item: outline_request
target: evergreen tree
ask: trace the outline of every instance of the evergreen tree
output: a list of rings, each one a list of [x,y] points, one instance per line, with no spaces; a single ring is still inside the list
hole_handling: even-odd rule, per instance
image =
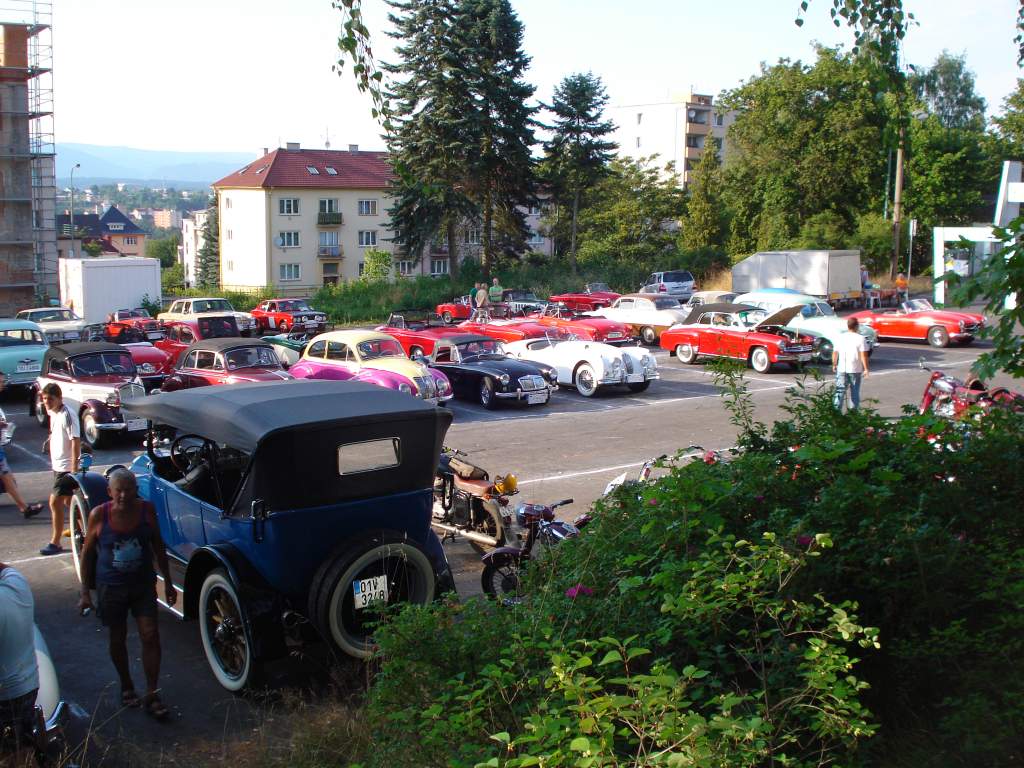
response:
[[[604,176],[617,145],[603,138],[614,131],[614,123],[602,119],[608,96],[600,78],[589,73],[574,73],[564,78],[554,91],[552,102],[547,108],[555,115],[552,138],[544,144],[543,178],[553,194],[555,205],[570,205],[570,233],[568,257],[571,270],[576,271],[577,232],[578,216],[582,194]]]
[[[471,105],[471,94],[466,88],[461,58],[453,43],[452,28],[456,18],[454,0],[392,0],[389,19],[393,27],[390,36],[401,42],[396,48],[397,62],[382,65],[393,78],[388,95],[391,105],[391,130],[386,139],[396,177],[392,192],[395,202],[389,210],[390,226],[403,253],[417,260],[440,232],[444,232],[448,247],[450,277],[454,282],[458,276],[457,227],[461,220],[476,215],[476,207],[464,191],[462,182],[475,142],[468,130],[467,114]]]
[[[530,60],[522,50],[523,26],[507,0],[458,0],[452,40],[461,57],[470,104],[467,114],[467,128],[475,143],[464,180],[467,192],[479,210],[482,227],[482,269],[488,275],[499,247],[506,252],[523,252],[529,231],[524,208],[536,201],[532,154],[535,108],[527,104],[536,89],[523,79]]]
[[[202,231],[204,242],[197,254],[196,275],[196,285],[200,287],[220,287],[219,224],[217,202],[215,197],[209,205],[207,218]]]
[[[722,245],[723,222],[724,218],[719,195],[719,172],[718,145],[713,137],[707,136],[705,142],[703,154],[694,171],[689,188],[688,215],[683,221],[682,230],[682,243],[684,248],[694,250],[707,247]]]

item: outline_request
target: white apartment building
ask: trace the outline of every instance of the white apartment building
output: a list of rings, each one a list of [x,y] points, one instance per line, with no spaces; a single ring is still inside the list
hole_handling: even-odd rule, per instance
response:
[[[664,102],[636,104],[609,107],[606,114],[617,124],[613,137],[619,146],[618,155],[638,160],[656,155],[655,163],[660,167],[671,161],[685,186],[689,181],[691,172],[698,162],[710,137],[714,137],[727,153],[727,148],[724,143],[728,128],[736,118],[736,112],[721,112],[715,108],[712,95],[692,93],[686,96],[674,98]]]
[[[181,240],[182,244],[180,248],[181,262],[183,268],[184,282],[185,287],[195,287],[196,281],[196,274],[197,256],[205,241],[203,236],[203,232],[209,215],[207,210],[196,210],[187,216],[183,217],[181,223]]]
[[[389,191],[392,175],[386,152],[362,151],[352,144],[347,151],[302,149],[298,143],[289,143],[282,149],[266,152],[245,167],[213,184],[217,196],[220,233],[221,282],[223,288],[247,290],[272,285],[291,296],[311,292],[323,285],[357,279],[363,272],[363,254],[372,247],[393,254],[393,275],[445,275],[449,273],[449,254],[443,239],[427,248],[420,260],[402,256],[392,240],[387,209],[393,204]],[[538,233],[540,211],[531,209],[526,217],[532,233],[527,245],[531,250],[550,253],[551,242]],[[459,257],[479,255],[480,231],[469,224],[460,234]]]

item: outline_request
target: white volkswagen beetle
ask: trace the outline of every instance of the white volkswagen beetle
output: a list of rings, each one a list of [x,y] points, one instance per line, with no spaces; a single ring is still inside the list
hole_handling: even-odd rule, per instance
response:
[[[637,346],[618,347],[603,343],[576,339],[576,337],[563,331],[552,330],[546,337],[530,339],[504,344],[505,352],[512,357],[548,365],[556,370],[558,383],[573,386],[585,397],[593,396],[601,388],[616,385],[625,385],[632,392],[644,392],[659,375],[655,358],[644,348]]]

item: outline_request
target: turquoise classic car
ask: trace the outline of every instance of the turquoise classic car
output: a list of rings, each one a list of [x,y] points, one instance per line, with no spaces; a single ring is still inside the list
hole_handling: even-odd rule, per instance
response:
[[[9,319],[0,319],[0,370],[4,375],[7,385],[31,385],[40,374],[42,359],[48,345],[41,327],[32,321]]]

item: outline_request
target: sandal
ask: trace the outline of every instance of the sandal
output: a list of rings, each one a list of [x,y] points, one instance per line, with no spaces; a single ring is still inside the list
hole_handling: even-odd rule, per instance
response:
[[[170,710],[161,700],[158,694],[153,693],[146,696],[144,702],[146,714],[157,720],[165,720],[170,714]]]
[[[121,691],[121,702],[122,706],[130,708],[136,708],[141,705],[141,701],[138,695],[134,689],[126,689]]]

